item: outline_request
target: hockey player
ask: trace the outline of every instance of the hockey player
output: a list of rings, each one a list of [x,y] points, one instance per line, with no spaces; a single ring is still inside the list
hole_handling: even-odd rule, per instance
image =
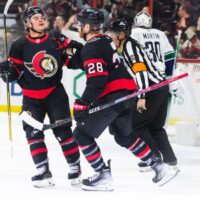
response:
[[[77,48],[82,45],[70,40],[62,35],[55,33],[51,35],[45,32],[47,22],[44,12],[38,7],[29,7],[24,12],[24,22],[29,34],[14,41],[11,47],[9,55],[9,61],[6,61],[0,64],[0,73],[4,81],[7,74],[10,82],[16,80],[22,90],[23,96],[23,110],[27,111],[36,119],[42,123],[47,113],[51,123],[66,118],[70,116],[69,102],[68,97],[61,82],[63,65],[67,62],[69,66],[74,64],[73,59],[69,60],[66,53],[66,47],[69,51],[73,48]],[[33,186],[38,187],[45,187],[55,185],[52,179],[52,175],[49,169],[48,151],[44,140],[45,136],[43,132],[36,130],[28,124],[24,123],[23,126],[30,149],[31,155],[38,172],[32,179]],[[65,158],[69,166],[70,170],[68,174],[68,178],[71,182],[72,185],[80,183],[80,175],[81,173],[79,157],[80,157],[79,148],[73,137],[71,127],[72,123],[67,125],[53,129],[53,133],[60,145]]]
[[[107,167],[104,161],[99,147],[96,140],[108,126],[110,132],[114,137],[116,143],[132,152],[135,156],[149,164],[153,163],[152,168],[156,174],[153,180],[154,183],[163,184],[169,181],[168,176],[168,170],[158,157],[153,156],[151,151],[144,141],[136,137],[132,130],[131,123],[131,109],[133,106],[133,100],[129,100],[89,115],[87,110],[96,105],[104,104],[108,102],[124,96],[132,92],[137,89],[136,84],[121,62],[120,61],[116,48],[111,38],[100,33],[103,26],[104,18],[101,11],[92,9],[84,9],[78,13],[78,18],[79,24],[78,29],[80,36],[87,41],[81,52],[81,58],[87,79],[86,83],[86,87],[81,98],[76,100],[74,104],[74,115],[77,125],[73,133],[86,159],[89,163],[96,173],[92,176],[82,180],[82,189],[91,191],[100,190],[113,190],[111,170],[109,160]]]
[[[165,123],[166,113],[167,115],[168,93],[169,89],[168,85],[163,87],[146,94],[139,97],[137,102],[133,110],[133,129],[136,134],[147,142],[152,150],[157,156],[161,158],[160,152],[161,152],[166,163],[172,162],[173,165],[176,165],[176,158],[169,142],[166,131],[163,127]],[[164,76],[158,71],[149,58],[147,54],[141,45],[137,41],[130,37],[131,31],[131,25],[127,21],[123,20],[116,20],[109,25],[109,31],[116,44],[118,47],[123,49],[122,53],[125,61],[127,65],[131,70],[135,76],[138,85],[140,89],[146,88],[150,85],[158,83],[164,80]],[[140,168],[142,172],[144,170],[143,166],[147,167],[145,162],[139,163]],[[172,169],[173,174],[176,175],[177,171],[176,169]]]
[[[149,13],[142,11],[135,16],[134,20],[134,24],[135,28],[133,28],[131,33],[131,37],[140,43],[145,49],[154,66],[161,72],[164,77],[168,78],[172,76],[174,72],[175,51],[169,42],[164,32],[154,28],[151,28],[152,24],[152,19]],[[170,144],[166,136],[166,132],[163,128],[162,131],[163,133],[151,131],[147,133],[141,132],[140,136],[148,143],[153,151],[158,155],[161,153],[164,162],[169,164],[173,166],[177,166],[177,160]],[[170,84],[170,93],[178,97],[182,92],[181,85],[177,82]],[[168,107],[163,115],[163,123],[166,122],[166,118],[169,114],[171,96],[169,96]],[[141,171],[148,169],[150,168],[145,165],[142,161],[139,165]],[[139,122],[135,122],[135,126],[136,130]]]

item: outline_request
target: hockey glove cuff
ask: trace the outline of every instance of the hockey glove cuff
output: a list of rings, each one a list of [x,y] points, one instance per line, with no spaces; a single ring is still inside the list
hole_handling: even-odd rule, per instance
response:
[[[89,104],[81,99],[76,99],[74,103],[73,109],[74,113],[74,119],[79,123],[81,123],[84,119],[88,117],[89,113],[88,110],[89,110],[88,108]]]

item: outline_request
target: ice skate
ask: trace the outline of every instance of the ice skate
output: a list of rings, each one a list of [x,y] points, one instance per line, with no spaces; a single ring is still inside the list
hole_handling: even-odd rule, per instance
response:
[[[149,165],[148,166],[147,162],[143,161],[141,161],[138,163],[139,171],[141,172],[145,172],[152,171],[153,170],[151,166],[152,166],[153,163]]]
[[[178,174],[180,171],[180,170],[177,164],[177,161],[171,161],[173,162],[169,162],[165,163],[170,166],[169,167],[175,170],[175,172],[176,170]]]
[[[168,165],[164,163],[160,160],[158,159],[152,166],[152,168],[155,172],[156,176],[155,174],[155,177],[151,180],[155,183],[160,186],[163,186],[164,185],[173,179],[178,173],[178,171]]]
[[[88,179],[83,179],[82,184],[82,188],[83,190],[92,191],[112,191],[113,189],[113,181],[111,173],[110,164],[110,159],[108,162],[108,166],[106,167],[101,171],[97,172],[92,176],[87,178]]]
[[[148,162],[142,161],[141,160],[138,164],[139,170],[141,172],[146,172],[154,170],[152,169],[152,165],[155,163],[151,162],[149,166],[147,163]],[[180,170],[177,165],[177,161],[172,161],[174,162],[168,162],[165,164],[170,165],[168,166],[178,172],[180,172]]]
[[[55,185],[52,179],[52,175],[50,171],[49,170],[48,166],[45,165],[39,168],[38,169],[38,174],[36,174],[36,175],[32,177],[32,182],[34,187],[41,188],[53,186]]]
[[[77,165],[70,165],[70,172],[68,174],[68,179],[69,179],[72,186],[79,185],[81,182],[81,171],[80,164],[75,164]]]

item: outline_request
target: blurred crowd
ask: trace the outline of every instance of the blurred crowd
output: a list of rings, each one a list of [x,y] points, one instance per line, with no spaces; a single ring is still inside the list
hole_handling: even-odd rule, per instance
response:
[[[153,0],[153,27],[161,30],[165,32],[170,42],[175,49],[178,48],[178,57],[200,59],[200,0]],[[49,25],[48,27],[49,31],[56,29],[62,32],[72,31],[76,31],[76,16],[77,12],[83,8],[88,8],[96,6],[99,9],[104,13],[105,20],[104,31],[106,28],[111,21],[117,18],[123,18],[127,19],[131,23],[133,23],[134,16],[141,10],[150,11],[149,4],[149,0],[95,0],[97,1],[89,0],[38,0],[38,6],[42,7],[46,13]],[[28,2],[30,3],[24,4],[23,8],[20,7],[17,17],[17,23],[19,26],[22,25],[22,13],[25,8],[31,5],[33,1]],[[176,38],[178,34],[178,31],[181,32],[181,38],[177,46],[176,42]]]

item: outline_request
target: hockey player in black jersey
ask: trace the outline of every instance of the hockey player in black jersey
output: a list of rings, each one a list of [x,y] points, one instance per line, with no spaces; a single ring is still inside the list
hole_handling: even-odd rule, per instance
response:
[[[100,33],[103,23],[104,18],[102,12],[94,9],[84,9],[78,13],[78,18],[79,24],[78,29],[80,36],[87,41],[81,52],[81,56],[82,64],[86,73],[87,80],[86,83],[86,87],[81,98],[76,100],[74,104],[74,115],[77,125],[73,133],[86,159],[89,163],[96,173],[92,176],[82,181],[82,189],[87,190],[113,190],[111,170],[110,167],[110,159],[107,167],[104,161],[99,147],[97,144],[96,140],[108,126],[110,132],[114,137],[115,141],[121,146],[127,149],[140,159],[148,163],[155,163],[152,167],[155,171],[157,175],[153,178],[153,182],[161,182],[167,173],[161,160],[153,156],[151,151],[147,144],[134,134],[133,133],[131,123],[132,118],[131,113],[131,109],[133,106],[133,100],[129,100],[97,112],[92,114],[88,114],[88,110],[94,106],[108,102],[131,93],[137,89],[136,84],[121,62],[117,53],[115,45],[110,37],[107,36]]]
[[[23,96],[23,110],[27,111],[36,119],[42,123],[47,113],[51,123],[65,118],[70,117],[70,113],[68,96],[61,82],[63,65],[72,66],[70,67],[77,66],[75,62],[79,56],[77,55],[80,51],[81,45],[73,41],[58,33],[49,34],[45,32],[47,23],[44,12],[38,7],[29,7],[24,12],[24,21],[29,34],[14,41],[11,47],[9,55],[9,61],[6,61],[0,64],[0,72],[4,80],[5,78],[5,74],[8,74],[10,82],[16,80],[22,90]],[[38,171],[37,175],[32,177],[32,182],[35,187],[44,187],[54,185],[49,167],[48,152],[45,142],[45,136],[43,132],[36,130],[28,124],[24,123],[23,126],[34,163]],[[70,171],[68,174],[68,179],[70,179],[72,185],[75,184],[80,183],[80,175],[81,173],[79,157],[80,157],[79,148],[73,137],[71,128],[72,124],[71,123],[64,126],[53,129],[53,133],[60,145],[65,158],[69,165]],[[76,59],[70,58],[68,57],[66,51],[70,51],[75,47],[77,51],[75,54]]]
[[[163,154],[170,154],[174,162],[176,159],[171,146],[168,139],[167,134],[164,128],[165,120],[167,112],[169,86],[165,86],[159,89],[158,89],[146,94],[139,96],[133,110],[133,129],[136,134],[149,144],[150,147],[157,156],[160,157],[160,152]],[[109,24],[108,32],[115,42],[116,46],[122,49],[122,53],[124,60],[126,64],[131,70],[136,79],[138,87],[141,89],[147,88],[149,86],[160,82],[164,80],[164,78],[162,75],[153,64],[149,58],[145,50],[140,44],[130,37],[131,31],[131,25],[125,20],[118,19]],[[167,165],[168,163],[164,165],[171,170],[172,177],[176,175],[179,169]],[[154,145],[150,145],[153,143],[149,143],[150,138],[152,140]],[[146,165],[143,161],[141,164]]]

